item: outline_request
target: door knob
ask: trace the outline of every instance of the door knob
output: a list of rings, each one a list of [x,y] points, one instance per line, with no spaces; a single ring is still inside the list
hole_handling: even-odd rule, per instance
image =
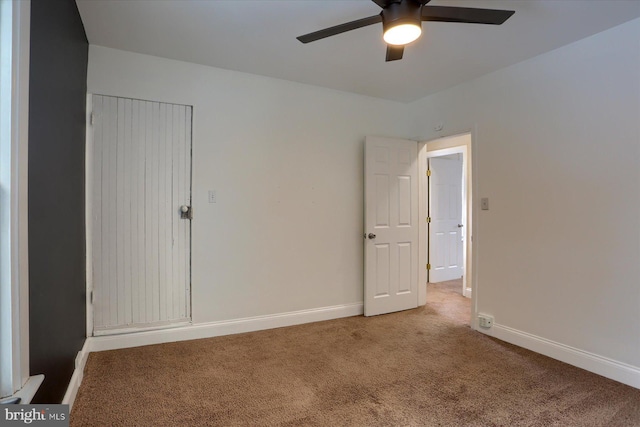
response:
[[[372,233],[369,233],[368,236],[369,239],[375,239],[376,237],[376,235]]]
[[[459,228],[461,228],[465,225],[461,224],[458,224],[457,227]]]
[[[191,206],[186,205],[182,205],[180,208],[180,215],[181,219],[189,219],[189,220],[193,219],[193,211],[191,207]]]

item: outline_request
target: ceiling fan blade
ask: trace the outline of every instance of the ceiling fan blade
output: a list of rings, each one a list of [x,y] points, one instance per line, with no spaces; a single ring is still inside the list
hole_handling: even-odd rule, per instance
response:
[[[387,45],[386,58],[386,62],[388,62],[402,59],[403,56],[404,46],[397,46]]]
[[[382,22],[382,18],[381,15],[376,15],[349,22],[314,32],[297,37],[297,39],[303,43],[307,43],[342,33],[359,28]]]
[[[499,25],[503,23],[516,12],[515,11],[507,10],[484,9],[446,6],[424,6],[422,14],[422,21],[429,21],[455,22]]]

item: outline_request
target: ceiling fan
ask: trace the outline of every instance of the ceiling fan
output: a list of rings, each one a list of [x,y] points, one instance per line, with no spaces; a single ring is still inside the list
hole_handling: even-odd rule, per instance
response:
[[[370,25],[382,22],[383,28],[383,39],[387,44],[386,61],[393,61],[402,59],[405,45],[417,39],[421,34],[421,21],[433,21],[467,23],[500,25],[513,15],[516,11],[445,6],[426,6],[431,0],[371,0],[383,9],[380,14],[341,24],[297,37],[302,43],[307,43]]]

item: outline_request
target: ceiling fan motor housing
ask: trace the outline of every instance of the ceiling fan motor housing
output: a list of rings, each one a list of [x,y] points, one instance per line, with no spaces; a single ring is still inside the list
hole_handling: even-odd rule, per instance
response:
[[[392,3],[383,9],[381,13],[383,25],[383,32],[385,32],[389,29],[398,25],[409,24],[415,25],[419,27],[421,26],[423,4],[414,0],[400,0],[402,1]]]

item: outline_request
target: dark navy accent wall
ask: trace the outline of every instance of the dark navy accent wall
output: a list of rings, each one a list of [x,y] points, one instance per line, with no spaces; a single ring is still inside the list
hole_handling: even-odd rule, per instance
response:
[[[74,360],[84,343],[86,334],[85,225],[85,122],[88,43],[75,0],[31,0],[29,105],[28,197],[29,209],[29,312],[30,374],[45,374],[45,380],[34,399],[34,403],[60,403],[66,391],[74,368]]]

